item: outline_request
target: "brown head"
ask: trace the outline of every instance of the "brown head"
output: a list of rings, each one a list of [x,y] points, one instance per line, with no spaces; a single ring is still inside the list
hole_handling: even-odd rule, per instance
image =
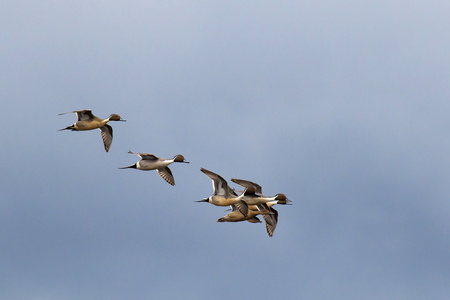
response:
[[[280,202],[280,200],[284,201],[288,201],[288,198],[284,195],[285,194],[279,193],[275,195],[275,200],[279,200]]]
[[[123,119],[117,114],[111,114],[109,118],[107,118],[111,121],[127,121]]]
[[[189,163],[188,161],[185,161],[185,159],[183,155],[179,154],[174,157],[174,162]]]

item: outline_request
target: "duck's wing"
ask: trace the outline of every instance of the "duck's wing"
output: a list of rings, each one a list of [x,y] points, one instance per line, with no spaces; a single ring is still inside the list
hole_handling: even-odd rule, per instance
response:
[[[232,195],[237,197],[238,195],[235,190],[228,186],[228,191],[229,195]]]
[[[238,209],[246,218],[248,214],[248,206],[246,202],[242,200],[234,204],[235,208],[236,206],[237,211]]]
[[[278,217],[278,211],[273,208],[269,208],[270,214],[262,215],[264,220],[265,220],[265,224],[268,235],[272,237],[274,233],[275,229],[277,225]]]
[[[261,204],[255,205],[250,207],[250,209],[256,209],[261,215],[266,216],[273,216],[278,215],[277,211],[270,206],[266,203]],[[277,219],[277,217],[275,218],[267,218],[267,221],[272,225],[276,225]]]
[[[201,171],[209,177],[212,181],[214,191],[214,195],[220,195],[226,197],[228,197],[229,193],[229,188],[227,183],[225,179],[224,179],[219,175],[203,168],[201,168]]]
[[[133,154],[135,154],[141,157],[141,159],[146,160],[150,160],[155,161],[153,160],[158,160],[158,157],[150,153],[135,153],[129,150],[128,153]]]
[[[247,180],[239,179],[232,178],[231,181],[237,184],[247,188],[246,194],[253,194],[257,193],[258,194],[262,194],[262,187],[258,184]]]
[[[231,209],[232,212],[239,211],[240,211],[239,208],[241,205],[242,204],[236,203],[238,204],[234,204],[230,205]]]
[[[105,124],[105,125],[99,128],[100,129],[102,138],[106,152],[108,152],[110,148],[112,142],[113,136],[113,130],[111,126],[107,124]]]
[[[85,120],[93,119],[96,117],[92,114],[92,110],[91,109],[88,109],[84,110],[79,110],[63,113],[58,114],[58,115],[62,115],[70,113],[76,113],[77,115],[78,121]]]
[[[78,121],[85,120],[90,120],[95,118],[95,116],[93,115],[91,110],[82,110],[75,113],[77,113]]]
[[[244,201],[239,201],[239,202],[232,205],[231,206],[231,210],[232,212],[239,211],[243,216],[247,217],[249,208],[246,202]]]
[[[175,185],[175,183],[173,175],[171,171],[168,167],[164,167],[164,168],[157,169],[158,174],[167,182],[171,185]]]

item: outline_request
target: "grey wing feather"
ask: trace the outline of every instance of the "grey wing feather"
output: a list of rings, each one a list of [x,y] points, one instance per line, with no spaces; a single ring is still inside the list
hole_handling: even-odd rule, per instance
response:
[[[229,188],[227,183],[225,179],[219,175],[203,168],[201,168],[201,171],[209,177],[213,182],[214,195],[218,195],[217,194],[226,196],[229,192]]]
[[[150,153],[135,153],[129,150],[128,153],[133,154],[135,154],[141,157],[141,159],[146,160],[156,160],[159,158],[154,155]]]
[[[235,190],[228,186],[228,192],[229,194],[237,197],[238,195]]]
[[[62,115],[72,113],[76,113],[77,115],[78,121],[83,120],[88,120],[94,118],[94,116],[91,109],[87,109],[85,110],[79,110],[63,113],[58,114],[58,115]]]
[[[236,207],[246,218],[248,214],[248,206],[246,202],[241,200],[237,203],[233,205]]]
[[[257,194],[262,194],[262,187],[258,184],[247,180],[237,179],[234,178],[230,180],[237,184],[247,188],[247,193],[250,194],[259,193]]]
[[[154,155],[149,153],[138,153],[138,155],[142,158],[140,159],[147,160],[156,160],[159,158]]]
[[[83,120],[89,120],[94,118],[95,117],[92,113],[91,110],[83,110],[81,111],[77,111],[76,114],[77,112],[78,121]]]
[[[173,175],[171,171],[168,167],[163,167],[165,168],[157,169],[158,174],[167,182],[172,185],[175,185],[175,183]]]
[[[271,208],[270,207],[270,211],[274,214],[263,215],[263,217],[265,221],[266,229],[269,236],[273,236],[275,229],[277,225],[278,217],[278,213],[275,209]]]
[[[108,152],[110,148],[112,142],[113,136],[113,130],[111,126],[107,124],[99,128],[100,129],[102,138],[106,152]]]
[[[233,205],[232,203],[231,208],[232,213],[233,212],[239,210],[234,203]]]

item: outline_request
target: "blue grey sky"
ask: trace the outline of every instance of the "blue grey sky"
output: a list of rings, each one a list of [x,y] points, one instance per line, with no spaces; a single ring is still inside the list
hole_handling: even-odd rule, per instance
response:
[[[35,1],[7,0],[0,3],[0,162],[0,289],[4,299],[269,299],[447,299],[450,292],[450,157],[450,74],[449,1],[438,1],[207,1]],[[278,207],[279,221],[272,239],[266,233],[264,224],[215,222],[226,213],[222,207],[193,202],[212,195],[211,180],[200,171],[201,166],[227,178],[244,178],[261,184],[265,194],[286,193],[294,205]],[[118,112],[127,122],[113,122],[114,138],[109,154],[104,151],[99,131],[81,132],[56,131],[75,122],[75,115],[57,116],[58,113],[88,108],[102,118]],[[128,151],[152,153],[170,158],[181,152],[190,163],[171,166],[177,184],[172,188],[154,172],[117,169],[137,161]]]

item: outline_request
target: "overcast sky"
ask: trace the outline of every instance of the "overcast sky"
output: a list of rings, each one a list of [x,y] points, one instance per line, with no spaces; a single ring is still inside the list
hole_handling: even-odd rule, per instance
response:
[[[96,299],[447,299],[450,292],[450,116],[450,5],[448,1],[146,1],[35,1],[5,0],[0,3],[0,183],[0,288],[3,299],[36,299],[63,300]],[[211,180],[200,171],[201,166],[219,174],[229,181],[234,177],[258,182],[266,195],[285,193],[294,205],[278,207],[279,221],[273,238],[267,235],[264,224],[215,222],[226,213],[225,208],[195,201],[212,195]],[[57,116],[60,112],[91,108],[99,118],[118,113],[128,122],[112,122],[114,138],[109,154],[104,151],[99,131],[82,132],[56,131],[76,122],[75,114]],[[130,150],[171,158],[182,153],[191,164],[172,164],[176,185],[171,187],[155,173],[117,169],[135,163],[139,157],[126,153]]]

